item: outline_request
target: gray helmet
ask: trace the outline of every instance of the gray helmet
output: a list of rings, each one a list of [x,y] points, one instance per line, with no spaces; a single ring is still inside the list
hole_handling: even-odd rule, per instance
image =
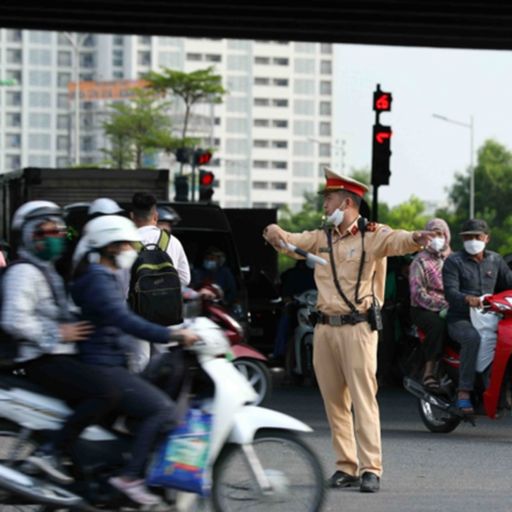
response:
[[[158,220],[161,221],[169,222],[173,225],[177,224],[181,221],[181,217],[179,215],[174,209],[169,206],[158,206],[157,209],[158,216]]]

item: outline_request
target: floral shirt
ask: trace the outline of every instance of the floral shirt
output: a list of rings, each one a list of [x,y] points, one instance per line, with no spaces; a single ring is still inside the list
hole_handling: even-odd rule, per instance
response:
[[[442,273],[442,269],[444,262],[444,256],[426,250],[422,250],[414,259],[411,265],[409,273],[409,278],[411,305],[417,307],[432,311],[440,311],[448,307],[446,299],[445,300]]]

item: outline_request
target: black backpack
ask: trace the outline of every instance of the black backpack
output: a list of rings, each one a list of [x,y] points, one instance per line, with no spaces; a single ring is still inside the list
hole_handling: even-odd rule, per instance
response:
[[[2,327],[0,322],[0,369],[12,368],[16,363],[15,361],[18,355],[20,339],[5,331]],[[18,259],[8,264],[7,266],[0,269],[0,311],[1,313],[4,298],[3,293],[3,281],[8,269],[18,264],[25,263],[31,263],[27,260],[23,259]],[[57,302],[57,296],[49,278],[43,270],[42,272],[46,279],[54,298]]]
[[[132,310],[147,320],[165,326],[178,324],[183,321],[182,312],[182,298],[181,285],[178,273],[169,255],[166,250],[170,241],[170,235],[162,229],[157,244],[139,245],[139,254],[132,267],[130,284],[129,301]]]

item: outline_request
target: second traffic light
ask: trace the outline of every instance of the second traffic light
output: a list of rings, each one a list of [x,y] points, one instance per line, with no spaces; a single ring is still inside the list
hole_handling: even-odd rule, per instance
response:
[[[213,186],[215,177],[213,173],[200,168],[199,173],[199,201],[209,202],[214,193]]]
[[[211,151],[202,149],[203,148],[199,148],[195,150],[194,155],[194,162],[193,162],[196,167],[202,165],[207,165],[210,161],[212,157],[212,155]]]
[[[391,154],[390,143],[392,134],[391,127],[377,124],[373,126],[372,160],[372,185],[376,186],[383,185],[388,185],[389,183],[391,173],[390,168],[390,158]]]

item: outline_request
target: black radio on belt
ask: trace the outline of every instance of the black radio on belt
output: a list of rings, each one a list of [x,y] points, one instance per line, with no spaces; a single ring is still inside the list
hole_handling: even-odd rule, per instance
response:
[[[383,329],[383,324],[381,308],[375,299],[368,310],[368,321],[372,330],[375,331],[379,331]]]

